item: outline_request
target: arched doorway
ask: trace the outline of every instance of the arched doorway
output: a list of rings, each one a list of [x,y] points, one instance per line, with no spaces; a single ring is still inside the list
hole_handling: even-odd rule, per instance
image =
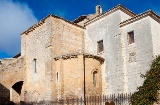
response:
[[[23,81],[18,81],[20,82],[16,82],[12,87],[10,91],[10,100],[16,103],[19,103],[20,101],[20,97],[23,84]]]

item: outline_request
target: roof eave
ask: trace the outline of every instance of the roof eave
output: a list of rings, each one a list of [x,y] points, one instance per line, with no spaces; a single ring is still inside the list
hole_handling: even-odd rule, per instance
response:
[[[42,19],[37,23],[32,26],[27,30],[22,33],[21,34],[21,35],[30,33],[31,32],[36,29],[36,28],[40,26],[44,23],[45,23],[45,20],[50,17],[54,17],[60,19],[61,19],[66,22],[68,22],[68,23],[83,29],[85,28],[77,24],[71,22],[65,19],[55,15],[51,14],[50,14],[48,15],[44,18]]]
[[[86,26],[104,17],[105,16],[106,16],[118,10],[120,10],[132,17],[136,16],[136,14],[131,11],[123,6],[119,4],[119,5],[116,6],[111,9],[110,9],[102,14],[97,16],[97,17],[94,18],[89,21],[86,22],[85,25]]]
[[[160,17],[155,13],[151,10],[149,10],[145,12],[135,16],[135,17],[132,18],[124,21],[120,23],[120,27],[126,26],[127,25],[136,21],[144,18],[148,16],[152,17],[153,19],[160,23]]]

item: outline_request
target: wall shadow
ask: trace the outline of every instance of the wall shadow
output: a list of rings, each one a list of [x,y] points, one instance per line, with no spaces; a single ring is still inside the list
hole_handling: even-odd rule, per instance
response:
[[[10,90],[5,87],[5,86],[0,83],[0,105],[3,105],[9,102],[10,100]]]
[[[12,101],[10,101],[10,90],[6,88],[3,84],[0,83],[0,105],[14,105],[16,104]],[[22,86],[23,85],[23,81],[20,81],[16,83],[11,87],[20,95],[21,94]],[[23,102],[22,103],[23,105]]]

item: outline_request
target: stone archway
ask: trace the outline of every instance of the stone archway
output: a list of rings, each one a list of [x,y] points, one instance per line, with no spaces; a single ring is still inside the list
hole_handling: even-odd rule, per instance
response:
[[[20,99],[22,87],[23,85],[23,81],[19,81],[17,82],[11,87],[10,92],[10,100],[13,101],[13,102],[18,104],[19,102],[20,104]]]

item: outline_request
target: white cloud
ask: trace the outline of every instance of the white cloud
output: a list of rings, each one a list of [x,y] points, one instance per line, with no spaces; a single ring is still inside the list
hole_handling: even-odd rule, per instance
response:
[[[31,9],[25,4],[24,3],[14,2],[11,0],[0,0],[0,52],[5,52],[10,55],[13,55],[19,52],[20,52],[20,34],[35,23],[37,22],[37,20],[34,16]]]

